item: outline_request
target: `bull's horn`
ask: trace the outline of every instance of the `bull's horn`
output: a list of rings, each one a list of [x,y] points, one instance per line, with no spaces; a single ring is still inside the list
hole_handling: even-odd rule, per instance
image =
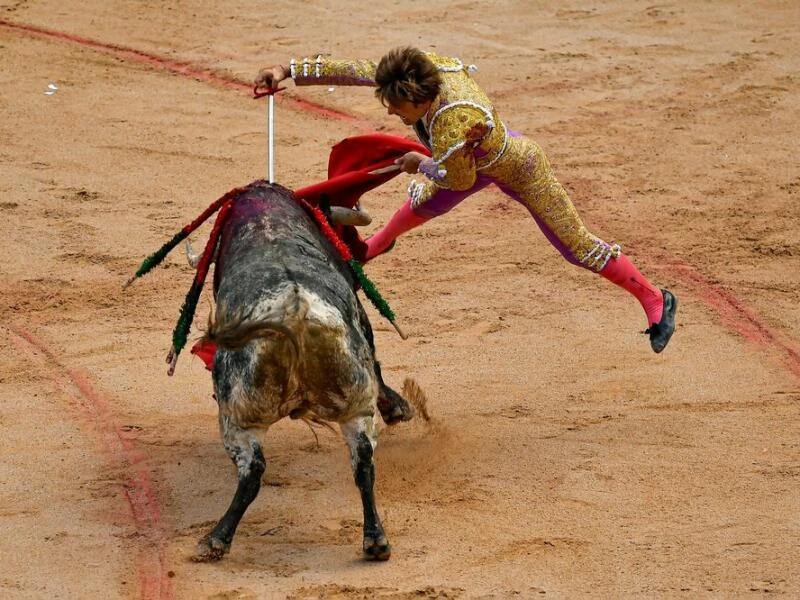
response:
[[[330,208],[332,221],[336,224],[345,225],[363,226],[371,223],[371,216],[366,212],[361,209],[356,210],[340,206],[331,206]]]

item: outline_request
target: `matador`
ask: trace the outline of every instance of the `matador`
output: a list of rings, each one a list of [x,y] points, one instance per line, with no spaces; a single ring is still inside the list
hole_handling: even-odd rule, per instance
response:
[[[411,47],[390,50],[379,63],[369,60],[337,60],[321,55],[290,61],[288,68],[278,65],[261,70],[256,79],[256,84],[272,86],[289,77],[298,85],[371,86],[390,114],[399,116],[430,151],[431,157],[413,151],[397,162],[404,171],[419,175],[408,185],[408,198],[387,223],[366,240],[368,260],[390,249],[397,237],[433,218],[445,214],[466,198],[492,184],[526,208],[551,244],[571,263],[600,274],[636,297],[646,314],[651,347],[656,353],[664,350],[674,331],[677,299],[669,290],[657,288],[642,275],[617,244],[608,244],[587,229],[565,189],[556,178],[544,152],[535,141],[509,129],[498,115],[493,104],[472,76],[473,67],[456,58],[443,57]]]

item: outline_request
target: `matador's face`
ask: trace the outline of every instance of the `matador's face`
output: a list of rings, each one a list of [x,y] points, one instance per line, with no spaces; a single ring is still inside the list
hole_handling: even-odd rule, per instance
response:
[[[402,100],[397,102],[388,102],[387,107],[387,111],[389,115],[395,115],[399,117],[405,125],[413,125],[425,115],[431,106],[431,101],[419,103],[415,103],[408,101]]]

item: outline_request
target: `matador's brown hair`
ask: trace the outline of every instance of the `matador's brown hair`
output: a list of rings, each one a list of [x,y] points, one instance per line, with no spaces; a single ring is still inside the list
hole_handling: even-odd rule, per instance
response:
[[[375,94],[384,106],[405,101],[417,104],[435,99],[439,92],[441,84],[441,76],[436,66],[423,52],[416,48],[408,46],[393,49],[384,55],[377,66],[375,78],[377,86]]]

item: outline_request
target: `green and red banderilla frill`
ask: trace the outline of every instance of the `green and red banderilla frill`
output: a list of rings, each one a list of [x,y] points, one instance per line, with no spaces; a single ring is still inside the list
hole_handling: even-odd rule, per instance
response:
[[[168,374],[173,375],[179,354],[186,344],[201,293],[223,228],[229,212],[234,201],[248,187],[238,187],[228,192],[212,204],[159,249],[144,260],[134,275],[124,283],[125,288],[157,266],[171,251],[216,212],[219,212],[198,264],[194,279],[182,306],[178,320],[173,331],[172,347],[167,357],[169,366]],[[295,197],[298,203],[304,207],[320,228],[323,234],[335,248],[342,259],[347,263],[360,287],[382,316],[390,322],[403,339],[407,338],[395,322],[395,314],[366,275],[360,263],[354,259],[348,247],[338,236],[321,210],[303,199]]]

